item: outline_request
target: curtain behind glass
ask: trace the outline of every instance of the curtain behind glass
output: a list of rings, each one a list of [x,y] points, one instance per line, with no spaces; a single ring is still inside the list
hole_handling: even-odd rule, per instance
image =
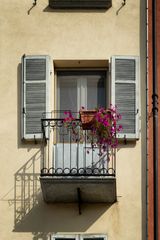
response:
[[[98,107],[106,107],[106,71],[102,70],[81,70],[76,71],[74,70],[72,71],[59,71],[58,74],[58,78],[59,94],[58,98],[59,104],[59,110],[70,110],[74,112],[78,112],[79,111],[78,107],[81,107],[81,103],[85,100],[80,98],[86,94],[87,94],[86,99],[87,102],[83,105],[87,106],[87,109],[94,109]],[[84,93],[84,94],[80,94],[78,95],[78,87],[80,88],[79,92]],[[85,87],[84,89],[84,81],[86,82]],[[82,78],[83,80],[83,85],[82,82]]]
[[[62,74],[63,72],[60,74],[58,74],[58,78],[59,94],[58,98],[59,104],[59,109],[57,110],[61,110],[61,117],[64,117],[63,111],[69,110],[68,111],[76,112],[78,111],[77,106],[77,79],[73,76],[67,76],[64,71],[64,74]]]
[[[88,76],[87,79],[87,109],[94,109],[98,107],[106,107],[106,89],[105,91],[106,77],[105,72],[100,72],[92,76]]]

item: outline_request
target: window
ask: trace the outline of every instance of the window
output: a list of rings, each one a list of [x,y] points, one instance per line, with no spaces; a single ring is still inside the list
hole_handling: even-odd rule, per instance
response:
[[[71,235],[66,235],[68,234],[63,235],[55,234],[57,235],[52,235],[51,240],[107,240],[107,236],[105,235],[93,235],[89,234],[85,235],[81,234]]]
[[[111,76],[107,77],[107,70],[96,70],[96,68],[91,70],[79,70],[75,71],[69,70],[57,71],[58,82],[57,103],[57,109],[66,110],[79,111],[80,107],[83,106],[89,109],[93,109],[96,107],[107,107],[111,101],[112,105],[117,105],[119,112],[122,116],[120,123],[123,127],[123,132],[117,136],[120,138],[124,138],[134,140],[139,138],[139,58],[134,56],[113,56],[111,60]],[[51,98],[50,83],[51,79],[50,75],[52,63],[49,56],[26,56],[22,58],[22,94],[21,119],[22,139],[42,139],[41,118],[46,116],[45,112],[49,112],[53,110],[48,106]]]
[[[60,110],[70,110],[75,113],[79,112],[79,111],[82,106],[86,109],[94,109],[97,107],[106,107],[106,83],[107,79],[106,72],[105,70],[76,70],[78,71],[73,70],[67,71],[59,71],[57,72],[58,88],[58,96],[57,102],[58,104],[57,109]]]
[[[52,238],[52,240],[78,240],[78,234],[77,236],[75,235],[53,235]]]

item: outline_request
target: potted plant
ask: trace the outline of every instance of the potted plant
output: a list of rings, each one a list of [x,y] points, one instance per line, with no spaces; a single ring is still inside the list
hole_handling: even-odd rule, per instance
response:
[[[96,110],[84,110],[83,108],[79,111],[80,117],[80,118],[83,130],[88,130],[92,129],[92,126],[94,122],[95,118]]]
[[[74,120],[75,120],[70,111],[65,113],[67,116],[64,120],[65,124],[70,127],[71,130],[72,128],[72,134],[73,132],[74,139],[78,140],[82,142],[85,137],[84,136],[84,131],[87,136],[87,141],[90,142],[92,147],[99,147],[101,153],[105,152],[107,150],[108,146],[112,148],[116,148],[118,143],[118,141],[116,137],[116,133],[121,131],[122,130],[122,126],[121,125],[117,125],[118,120],[121,119],[121,115],[118,112],[116,107],[111,106],[109,109],[99,108],[94,109],[96,110],[85,110],[83,107],[80,111],[80,126],[81,134],[75,130],[75,125],[76,127]],[[83,130],[88,130],[86,131]]]

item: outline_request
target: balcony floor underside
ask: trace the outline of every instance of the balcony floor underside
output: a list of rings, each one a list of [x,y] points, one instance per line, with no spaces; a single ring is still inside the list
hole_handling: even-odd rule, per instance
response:
[[[116,200],[116,178],[114,177],[69,177],[45,176],[41,176],[40,179],[43,196],[44,200],[48,203],[62,202],[66,203],[73,202],[79,202],[79,201],[87,203],[114,203]]]

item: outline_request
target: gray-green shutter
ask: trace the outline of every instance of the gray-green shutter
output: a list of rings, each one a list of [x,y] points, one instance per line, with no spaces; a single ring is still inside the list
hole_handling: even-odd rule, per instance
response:
[[[117,106],[118,108],[118,112],[121,114],[122,118],[118,123],[118,125],[122,125],[123,129],[119,134],[117,134],[118,138],[134,139],[138,139],[139,137],[139,129],[138,125],[139,117],[139,95],[138,91],[139,67],[139,61],[138,57],[130,56],[114,56],[112,57],[111,66],[111,75],[112,85],[111,83],[112,89],[111,100],[112,104]]]
[[[38,139],[42,138],[41,119],[43,117],[45,117],[45,113],[49,111],[49,79],[50,73],[49,60],[49,56],[24,56],[22,59],[22,139]]]

